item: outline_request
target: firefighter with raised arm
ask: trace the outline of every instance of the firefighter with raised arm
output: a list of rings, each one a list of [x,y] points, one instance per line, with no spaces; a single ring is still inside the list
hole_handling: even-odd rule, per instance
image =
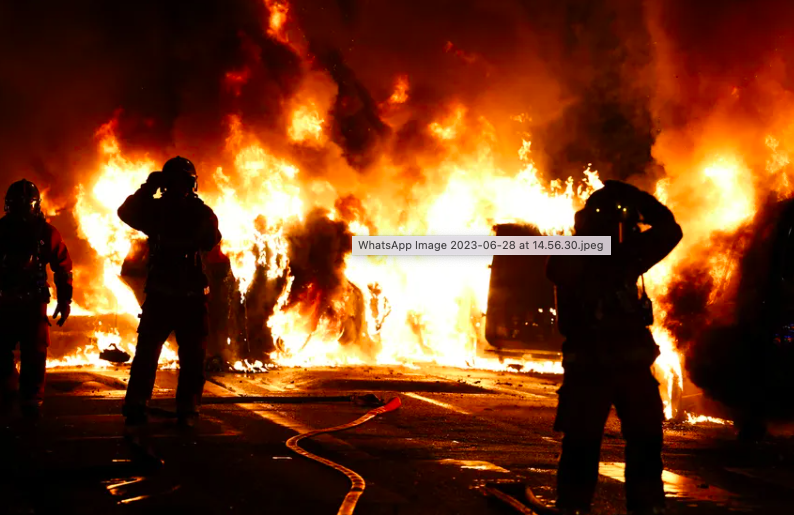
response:
[[[623,182],[606,181],[605,186],[591,195],[582,210],[575,214],[575,232],[576,236],[612,236],[611,256],[551,256],[546,273],[556,287],[559,330],[566,338],[563,347],[564,380],[560,389],[555,429],[564,433],[558,472],[557,506],[563,514],[588,513],[598,479],[601,439],[611,407],[615,406],[626,445],[626,494],[629,513],[639,515],[664,514],[664,495],[662,479],[663,407],[658,384],[650,369],[660,353],[649,328],[653,321],[652,307],[640,282],[641,276],[671,252],[681,240],[682,232],[671,211],[651,195]],[[640,223],[651,227],[641,232]]]
[[[192,161],[178,156],[166,162],[161,172],[153,172],[135,194],[131,195],[117,211],[122,221],[147,235],[149,240],[149,270],[138,330],[138,339],[123,410],[127,425],[135,426],[146,422],[146,406],[152,395],[159,358],[164,343],[173,331],[176,337],[180,367],[176,398],[178,422],[191,427],[197,421],[205,379],[204,364],[208,331],[208,282],[202,263],[201,252],[212,250],[221,240],[216,214],[197,196],[197,173]]]
[[[0,407],[5,414],[11,410],[14,396],[18,393],[21,411],[26,418],[37,419],[43,399],[47,354],[50,341],[47,308],[50,298],[46,266],[50,266],[53,272],[57,295],[57,305],[53,318],[61,317],[57,323],[61,327],[69,317],[73,291],[72,282],[72,262],[68,251],[58,230],[46,221],[41,211],[41,196],[36,186],[31,181],[21,180],[10,185],[5,198],[5,215],[0,221],[0,351],[1,355],[0,368],[2,387],[0,394]],[[15,366],[13,351],[18,343],[20,348],[21,367],[19,375]]]

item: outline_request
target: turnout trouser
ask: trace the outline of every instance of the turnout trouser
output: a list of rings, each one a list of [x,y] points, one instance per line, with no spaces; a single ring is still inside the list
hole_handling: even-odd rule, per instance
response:
[[[202,297],[183,297],[149,294],[142,307],[141,319],[138,330],[138,339],[125,400],[125,412],[145,407],[152,395],[160,354],[164,343],[171,333],[175,332],[180,368],[176,396],[177,412],[185,414],[197,413],[200,407],[202,394],[205,381],[204,372],[204,364],[208,331],[208,315],[206,299]]]
[[[664,493],[662,480],[663,408],[658,382],[648,366],[628,365],[619,370],[607,370],[586,366],[571,370],[566,369],[562,386],[559,391],[559,401],[555,430],[563,432],[562,451],[558,471],[558,504],[559,508],[589,510],[598,479],[601,441],[605,424],[612,406],[616,408],[626,446],[625,453],[626,467],[625,471],[627,507],[629,511],[645,509],[664,505]]]
[[[47,318],[47,304],[38,301],[4,300],[0,302],[0,404],[8,406],[17,391],[22,404],[41,404],[44,394],[47,351],[50,343],[49,326]],[[20,348],[20,372],[18,373],[14,358],[14,351],[18,343]]]

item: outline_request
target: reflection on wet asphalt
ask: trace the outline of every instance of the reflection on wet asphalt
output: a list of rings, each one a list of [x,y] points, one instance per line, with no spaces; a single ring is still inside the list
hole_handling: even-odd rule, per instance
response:
[[[697,477],[686,477],[664,470],[662,476],[666,495],[670,498],[699,502],[710,502],[719,506],[740,509],[751,509],[740,500],[739,496],[725,490],[709,485]],[[625,463],[617,462],[601,463],[599,467],[599,474],[621,482],[625,482]]]
[[[349,422],[367,409],[349,400],[370,390],[403,399],[402,410],[332,438],[311,440],[311,447],[360,473],[368,483],[357,513],[375,515],[456,513],[462,515],[501,514],[475,486],[484,482],[511,483],[517,497],[525,497],[525,484],[545,504],[554,503],[561,436],[553,431],[556,398],[537,397],[556,385],[532,377],[510,376],[516,389],[538,392],[538,396],[466,388],[464,382],[500,381],[499,373],[447,370],[430,376],[388,368],[349,368],[336,370],[280,370],[254,377],[219,373],[207,384],[205,409],[197,431],[183,434],[171,416],[177,374],[163,370],[156,379],[163,393],[152,401],[155,413],[147,431],[126,432],[120,410],[122,389],[114,397],[88,395],[84,388],[53,388],[62,383],[67,386],[101,375],[125,375],[121,372],[60,371],[49,374],[47,409],[37,432],[28,430],[17,417],[6,430],[0,427],[0,448],[10,480],[0,484],[0,515],[56,514],[61,515],[149,515],[155,513],[258,514],[335,513],[349,485],[345,477],[289,452],[283,443],[297,432]],[[665,466],[664,480],[671,515],[722,515],[754,506],[753,514],[791,515],[790,493],[794,488],[794,439],[779,438],[762,447],[736,447],[731,427],[682,426],[666,430]],[[602,452],[601,481],[594,500],[593,515],[625,513],[623,443],[617,418],[609,417]],[[291,391],[279,398],[278,389]]]
[[[494,472],[510,473],[510,471],[487,461],[463,460],[449,459],[445,459],[438,462],[445,465],[452,465],[457,466],[463,469],[479,470],[496,471]]]

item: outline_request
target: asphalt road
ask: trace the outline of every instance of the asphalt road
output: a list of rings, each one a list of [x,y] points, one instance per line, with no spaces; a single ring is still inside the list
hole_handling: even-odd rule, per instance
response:
[[[193,432],[180,431],[169,416],[176,380],[176,371],[160,371],[153,406],[163,410],[133,446],[125,437],[120,408],[128,371],[124,370],[50,370],[45,415],[35,428],[14,417],[2,425],[3,480],[0,484],[0,513],[7,514],[259,514],[335,514],[349,488],[349,480],[337,471],[292,453],[285,445],[286,440],[300,432],[348,423],[372,408],[346,399],[350,395],[372,393],[385,400],[399,395],[403,407],[350,430],[305,440],[302,445],[312,452],[351,468],[368,483],[356,509],[357,514],[488,514],[511,513],[476,487],[488,481],[534,485],[538,496],[553,497],[554,471],[559,449],[559,435],[552,431],[557,385],[554,378],[436,368],[285,369],[257,375],[217,374],[208,381],[202,420]],[[665,479],[672,514],[718,514],[742,512],[773,515],[794,513],[794,430],[778,426],[775,437],[757,445],[738,444],[731,426],[707,424],[671,426],[666,430]],[[594,514],[624,513],[622,483],[623,454],[618,421],[611,416],[604,440],[601,475]]]

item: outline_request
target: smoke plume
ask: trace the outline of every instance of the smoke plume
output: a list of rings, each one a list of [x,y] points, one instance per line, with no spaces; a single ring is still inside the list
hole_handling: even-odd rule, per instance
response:
[[[344,269],[344,257],[352,251],[352,235],[349,231],[345,222],[329,220],[325,211],[318,209],[311,212],[303,225],[293,227],[286,235],[290,245],[289,256],[290,266],[294,280],[289,301],[295,302],[308,301],[308,303],[320,306],[321,310],[331,308],[331,301],[345,284]]]
[[[788,1],[745,2],[691,2],[668,0],[646,3],[647,27],[654,43],[653,74],[656,82],[648,105],[658,134],[651,154],[668,176],[668,199],[684,227],[685,241],[701,241],[685,250],[690,253],[673,272],[665,304],[671,306],[665,324],[686,351],[686,367],[692,379],[705,393],[742,413],[753,411],[754,416],[790,417],[792,405],[786,398],[794,384],[778,372],[789,365],[790,357],[773,343],[772,333],[781,325],[766,316],[780,300],[770,293],[778,270],[773,266],[776,248],[774,233],[781,219],[775,201],[791,195],[788,155],[791,144],[792,87],[788,74],[794,42],[788,29],[794,10]],[[724,228],[714,236],[705,235],[702,220],[720,216]],[[713,200],[733,207],[716,215],[707,207]],[[714,256],[723,256],[724,262],[714,262]]]

